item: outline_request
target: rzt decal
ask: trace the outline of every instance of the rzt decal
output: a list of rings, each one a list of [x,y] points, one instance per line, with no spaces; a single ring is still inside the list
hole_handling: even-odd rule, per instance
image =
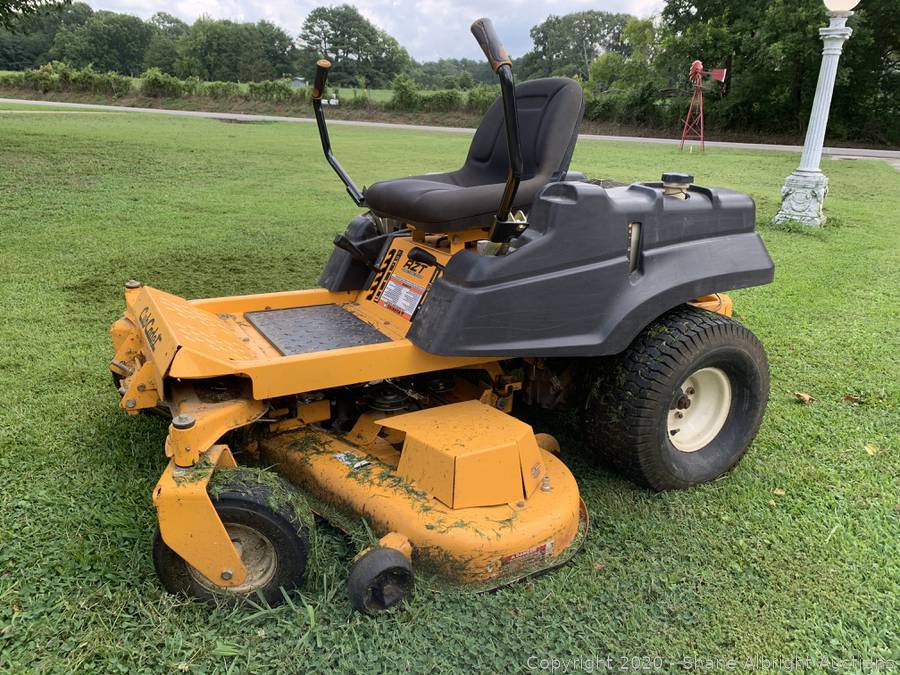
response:
[[[155,324],[155,318],[151,315],[149,305],[141,311],[139,318],[139,322],[151,351],[155,351],[157,344],[163,340],[159,330]]]
[[[413,276],[420,278],[422,277],[422,274],[428,266],[423,263],[417,262],[407,259],[404,264],[402,269]]]

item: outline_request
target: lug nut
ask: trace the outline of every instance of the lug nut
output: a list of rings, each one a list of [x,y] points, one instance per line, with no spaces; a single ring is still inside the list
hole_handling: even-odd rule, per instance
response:
[[[226,569],[221,572],[221,578],[226,581],[231,579],[233,576],[233,574],[231,570]]]
[[[680,412],[676,412],[676,416],[678,419],[682,419],[684,416],[684,414],[683,413],[679,411]]]
[[[125,406],[130,409],[135,408],[136,406],[136,401],[133,399],[129,399],[125,402]]]
[[[550,477],[545,475],[542,481],[540,490],[544,492],[548,492],[552,490],[550,482]]]

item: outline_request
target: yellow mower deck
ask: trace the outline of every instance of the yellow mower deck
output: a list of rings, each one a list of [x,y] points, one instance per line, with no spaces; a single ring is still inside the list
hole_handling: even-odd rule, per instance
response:
[[[414,567],[449,584],[484,591],[569,559],[581,544],[587,523],[575,479],[559,459],[539,447],[529,426],[479,401],[468,401],[359,424],[355,437],[367,442],[363,446],[316,430],[301,430],[271,437],[260,443],[260,459],[303,489],[315,511],[343,530],[355,531],[363,518],[378,537],[396,532],[410,542]],[[402,452],[374,429],[362,430],[372,422],[384,431],[404,431]]]

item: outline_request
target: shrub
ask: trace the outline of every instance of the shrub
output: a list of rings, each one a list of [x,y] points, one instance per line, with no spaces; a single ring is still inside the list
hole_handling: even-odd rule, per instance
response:
[[[199,94],[210,98],[219,100],[239,98],[242,93],[240,87],[237,83],[233,82],[212,81],[201,83],[199,89]]]
[[[185,93],[185,85],[183,81],[171,75],[164,73],[158,68],[151,68],[142,73],[140,91],[145,96],[159,98],[175,98],[181,96]]]
[[[131,88],[131,79],[113,72],[99,73],[89,65],[81,69],[73,68],[64,63],[56,61],[41,66],[40,68],[4,75],[0,81],[0,86],[28,89],[41,93],[47,93],[53,91],[94,93],[115,97],[120,97],[128,94]]]
[[[623,106],[622,105],[623,96],[619,93],[613,92],[604,92],[588,98],[586,105],[585,118],[596,121],[615,122],[620,121],[620,112]]]
[[[248,95],[251,100],[279,103],[291,102],[295,98],[294,94],[296,90],[292,86],[290,80],[285,79],[275,80],[276,81],[268,80],[248,83]]]
[[[50,65],[57,77],[56,88],[60,91],[68,91],[77,90],[74,81],[75,77],[79,71],[63,62],[57,61],[52,61]]]
[[[483,115],[494,101],[500,93],[497,87],[486,85],[478,85],[469,90],[466,101],[466,109],[479,115]]]
[[[414,111],[418,109],[421,102],[421,95],[415,82],[410,78],[404,74],[400,74],[393,80],[393,97],[390,103],[392,109],[404,111]]]
[[[643,85],[636,88],[624,90],[611,90],[589,97],[586,106],[585,117],[590,120],[663,129],[678,127],[678,120],[687,110],[687,99],[678,98],[670,101],[659,100],[659,93],[656,87]]]
[[[200,78],[193,74],[182,81],[184,94],[188,96],[195,96],[200,95],[200,92],[202,84]]]
[[[65,78],[67,86],[72,90],[76,91],[90,93],[96,92],[101,86],[99,81],[101,74],[94,70],[90,64],[83,69],[72,69],[63,76],[61,73],[61,83]]]
[[[99,76],[96,82],[97,89],[95,89],[95,93],[100,93],[109,95],[115,98],[119,98],[127,95],[130,93],[132,86],[131,78],[111,71]]]
[[[57,89],[58,85],[58,77],[55,73],[51,64],[45,64],[37,69],[28,70],[24,72],[23,80],[25,87],[41,93],[46,93]]]
[[[447,90],[445,91],[439,91],[422,97],[422,106],[426,111],[433,112],[446,112],[460,110],[463,106],[463,101],[462,96],[458,90]]]
[[[352,98],[346,98],[341,100],[341,105],[351,109],[368,109],[374,107],[374,102],[366,90],[360,89],[355,89]]]
[[[659,91],[655,84],[651,82],[647,82],[633,89],[628,90],[625,96],[625,107],[622,113],[624,123],[642,126],[655,127],[659,126],[661,117],[658,105]]]
[[[8,73],[0,73],[0,88],[20,89],[25,88],[25,72],[10,72]]]

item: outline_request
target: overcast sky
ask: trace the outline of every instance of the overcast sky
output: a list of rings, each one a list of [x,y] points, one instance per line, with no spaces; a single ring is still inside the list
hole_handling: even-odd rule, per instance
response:
[[[520,56],[531,48],[529,28],[550,15],[590,9],[630,13],[643,17],[658,11],[663,4],[663,0],[569,0],[563,3],[544,0],[498,0],[493,4],[471,0],[349,0],[371,21],[398,39],[416,60],[423,61],[446,57],[484,58],[467,29],[472,21],[484,15],[492,18],[510,54]],[[203,14],[214,18],[253,22],[263,19],[277,23],[292,36],[296,36],[307,13],[315,7],[324,4],[341,4],[340,0],[264,0],[260,2],[243,0],[86,0],[92,7],[134,14],[146,18],[158,11],[166,11],[190,23]]]

